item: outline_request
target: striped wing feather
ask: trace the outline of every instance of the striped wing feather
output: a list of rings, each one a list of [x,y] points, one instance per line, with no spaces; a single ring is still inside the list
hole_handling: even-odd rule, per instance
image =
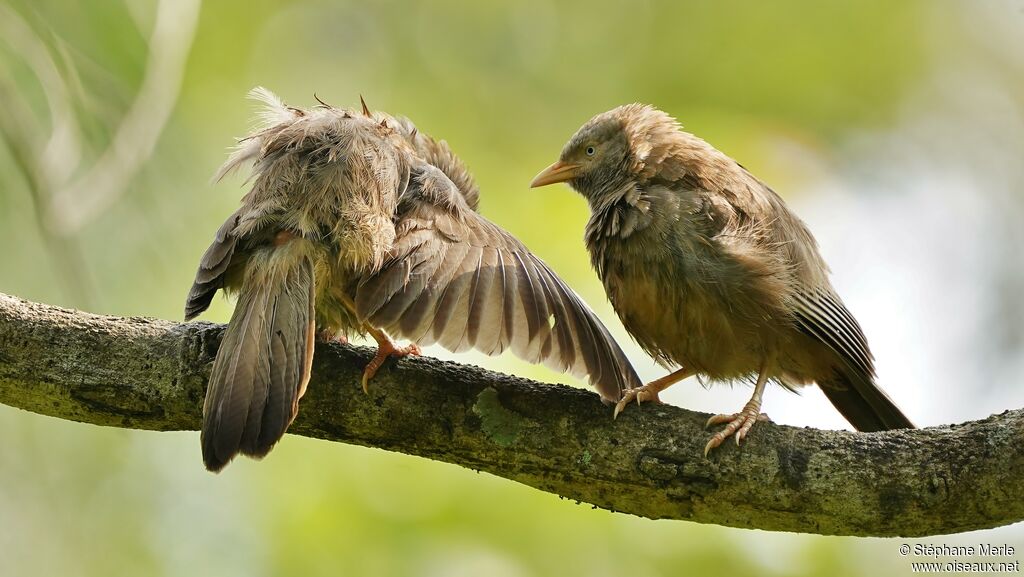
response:
[[[827,346],[839,356],[842,362],[832,377],[818,382],[822,390],[837,409],[860,431],[876,431],[905,428],[915,428],[913,424],[874,381],[874,369],[873,358],[864,335],[859,325],[836,294],[830,291],[816,291],[797,295],[795,299],[797,324],[804,332]]]
[[[639,386],[640,381],[626,357],[599,319],[562,280],[515,238],[472,210],[453,183],[436,167],[426,165],[417,169],[400,203],[396,227],[398,235],[393,252],[380,271],[362,280],[355,299],[357,314],[374,326],[423,345],[438,344],[454,352],[473,348],[492,355],[508,349],[523,359],[588,378],[606,401],[617,401],[623,388]]]

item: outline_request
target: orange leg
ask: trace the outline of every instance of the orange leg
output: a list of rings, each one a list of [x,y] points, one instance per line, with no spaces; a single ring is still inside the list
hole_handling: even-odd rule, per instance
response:
[[[370,326],[364,323],[363,328],[378,342],[378,349],[376,355],[367,365],[364,370],[361,383],[364,393],[368,393],[368,384],[386,360],[390,357],[401,357],[409,355],[421,355],[421,350],[416,344],[412,343],[404,347],[397,346],[384,331]],[[339,292],[336,298],[351,312],[354,318],[358,318],[355,304],[349,296]]]
[[[705,447],[704,454],[706,458],[711,450],[719,446],[724,440],[733,435],[738,446],[756,422],[769,420],[767,415],[760,412],[764,392],[768,377],[767,361],[762,367],[755,385],[754,391],[750,399],[739,413],[729,414],[720,414],[710,417],[706,423],[705,427],[726,423],[726,427],[711,437]]]
[[[638,405],[642,402],[649,402],[657,404],[662,403],[657,394],[677,382],[693,375],[695,372],[684,368],[639,387],[627,389],[623,392],[623,396],[617,404],[614,410],[613,418],[617,418],[618,414],[631,402],[635,399]]]
[[[378,370],[389,357],[400,357],[408,355],[420,355],[421,351],[417,344],[412,343],[404,347],[399,347],[390,339],[386,333],[378,329],[370,327],[367,332],[378,342],[378,349],[374,358],[369,362],[364,371],[362,378],[362,386],[364,393],[368,393],[368,383],[374,376]]]

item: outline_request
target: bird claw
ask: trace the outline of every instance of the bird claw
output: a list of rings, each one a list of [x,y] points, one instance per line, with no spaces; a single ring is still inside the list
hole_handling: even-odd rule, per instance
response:
[[[368,386],[369,380],[373,378],[379,369],[389,357],[403,357],[409,355],[421,355],[422,351],[418,345],[411,343],[404,347],[399,347],[389,340],[378,342],[378,349],[374,358],[369,362],[364,370],[362,377],[362,386],[364,393],[368,394]]]
[[[770,421],[768,415],[760,412],[760,404],[752,401],[747,403],[739,413],[714,415],[707,420],[705,428],[719,424],[726,424],[725,428],[711,437],[705,446],[704,454],[706,458],[711,450],[721,445],[729,436],[734,436],[737,447],[747,435],[755,423],[759,421]]]
[[[663,404],[658,395],[658,391],[650,389],[649,384],[624,390],[622,397],[615,407],[613,415],[613,419],[617,418],[618,414],[631,402],[635,399],[639,406],[642,402],[647,402],[657,404]]]

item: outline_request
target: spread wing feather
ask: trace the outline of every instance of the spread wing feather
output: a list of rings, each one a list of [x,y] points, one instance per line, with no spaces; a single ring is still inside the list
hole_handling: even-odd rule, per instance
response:
[[[437,168],[426,164],[415,170],[409,186],[401,198],[397,218],[395,248],[379,271],[361,280],[355,297],[356,311],[360,318],[392,334],[427,345],[436,343],[454,352],[474,348],[490,355],[509,349],[529,362],[536,362],[589,379],[605,400],[618,401],[622,389],[642,384],[629,362],[600,320],[561,279],[514,237],[473,211],[454,184]]]

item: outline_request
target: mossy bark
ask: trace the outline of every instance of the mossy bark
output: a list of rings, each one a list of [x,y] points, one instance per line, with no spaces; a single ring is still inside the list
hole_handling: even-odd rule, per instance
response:
[[[569,387],[542,384],[473,367],[421,357],[389,362],[372,382],[368,396],[360,390],[359,377],[371,349],[318,342],[311,383],[290,432],[323,439],[382,448],[482,470],[569,498],[628,514],[768,530],[867,536],[925,536],[993,527],[1024,520],[1024,410],[1008,411],[981,421],[922,430],[864,434],[759,423],[742,448],[728,442],[704,459],[706,415],[662,404],[629,409],[616,420],[594,393]],[[183,324],[151,319],[105,317],[38,304],[0,294],[0,402],[45,415],[99,425],[152,430],[198,430],[205,384],[224,327],[202,322]],[[194,467],[202,467],[197,444]]]

